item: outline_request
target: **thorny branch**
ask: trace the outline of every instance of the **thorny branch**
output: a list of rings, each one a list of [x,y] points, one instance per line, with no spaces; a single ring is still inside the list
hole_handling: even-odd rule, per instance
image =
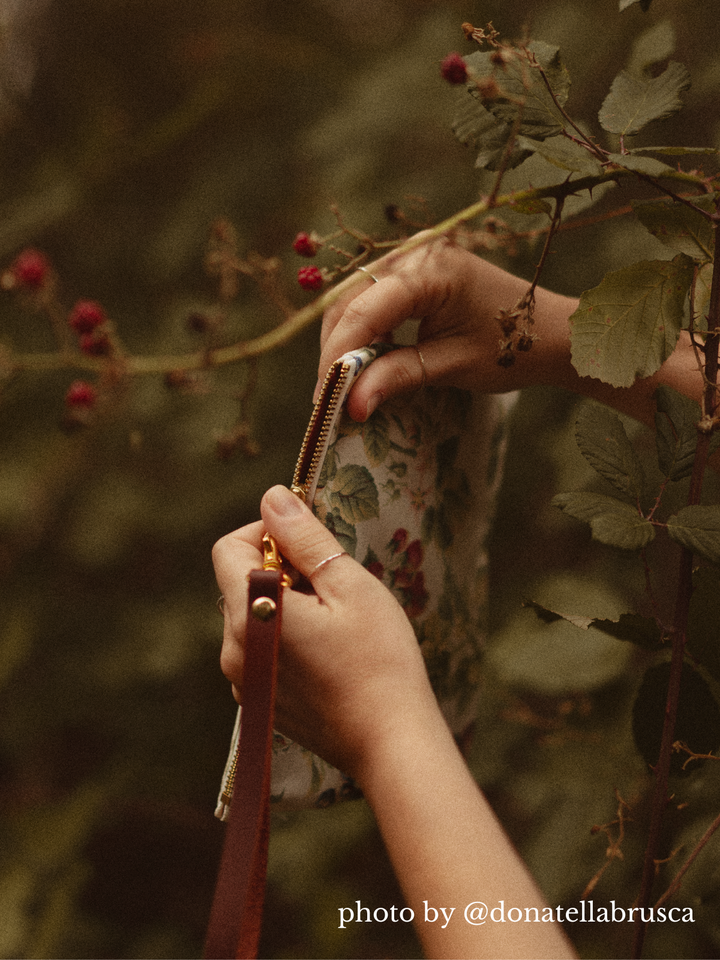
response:
[[[664,816],[667,805],[670,766],[678,708],[692,592],[693,552],[683,546],[680,557],[672,640],[672,654],[664,723],[658,761],[654,769],[655,782],[652,801],[650,824],[644,860],[641,884],[637,903],[642,909],[650,904],[655,877],[657,856]],[[703,418],[698,425],[698,436],[688,499],[688,505],[696,505],[700,503],[704,475],[707,464],[711,433],[702,427],[706,417],[714,418],[717,402],[718,350],[720,343],[720,270],[714,270],[708,316],[708,333],[704,344],[705,374],[705,386],[703,398]],[[640,912],[635,929],[633,957],[638,958],[642,955],[646,928]],[[716,211],[713,222],[716,245],[720,235],[720,211]]]

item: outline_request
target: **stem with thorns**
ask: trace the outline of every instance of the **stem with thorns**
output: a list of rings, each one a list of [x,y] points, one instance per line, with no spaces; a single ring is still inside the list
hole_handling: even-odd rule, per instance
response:
[[[659,840],[668,801],[668,784],[679,698],[692,592],[693,552],[683,547],[681,551],[672,639],[672,656],[664,723],[658,762],[654,769],[655,783],[652,801],[650,825],[644,860],[641,884],[637,905],[641,908],[649,906],[655,877]],[[720,345],[720,271],[716,269],[713,274],[708,321],[708,334],[704,345],[705,363],[705,388],[703,394],[703,419],[698,426],[698,436],[688,499],[688,505],[700,504],[704,474],[707,463],[711,433],[701,427],[707,418],[714,419],[717,402],[718,353]],[[647,926],[642,919],[637,919],[635,931],[633,957],[641,958]],[[716,245],[720,240],[720,209],[712,216]]]

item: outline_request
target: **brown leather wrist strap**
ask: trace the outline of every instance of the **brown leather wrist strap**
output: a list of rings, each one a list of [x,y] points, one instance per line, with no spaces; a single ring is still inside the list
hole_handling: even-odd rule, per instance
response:
[[[229,960],[233,958],[256,958],[258,949],[265,889],[269,832],[269,806],[271,754],[278,646],[281,622],[282,587],[281,572],[274,570],[254,570],[249,575],[248,617],[243,672],[241,732],[237,758],[237,765],[226,835],[204,952],[206,960]]]

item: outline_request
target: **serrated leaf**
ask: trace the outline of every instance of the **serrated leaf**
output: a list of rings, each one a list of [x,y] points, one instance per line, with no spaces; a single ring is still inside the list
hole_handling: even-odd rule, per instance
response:
[[[655,392],[657,411],[655,416],[658,462],[663,475],[674,481],[691,475],[697,442],[697,424],[701,417],[700,405],[696,402],[665,385],[660,385]]]
[[[713,263],[705,263],[698,270],[695,281],[693,304],[693,331],[698,332],[708,331],[708,314],[710,310],[710,304],[713,272],[714,268]]]
[[[538,70],[521,56],[513,57],[501,72],[493,62],[489,52],[475,52],[464,59],[471,75],[481,79],[492,77],[500,89],[500,94],[496,98],[483,100],[483,104],[496,120],[511,129],[520,113],[519,134],[539,140],[561,132],[564,127],[564,121]],[[558,47],[541,42],[532,42],[528,47],[544,72],[559,104],[563,105],[567,101],[570,85],[569,75],[562,62]],[[467,87],[473,94],[473,86],[471,82]]]
[[[328,486],[328,499],[331,506],[346,523],[352,525],[379,516],[379,499],[376,484],[369,470],[363,466],[348,464],[339,469]]]
[[[603,619],[595,619],[591,624],[594,628],[612,636],[616,639],[633,643],[647,650],[656,650],[662,648],[662,633],[656,621],[638,614],[627,613],[621,615],[618,621]]]
[[[576,423],[576,438],[578,446],[585,458],[596,471],[623,493],[637,500],[643,495],[644,475],[640,461],[618,416],[604,405],[587,403],[581,407]]]
[[[604,544],[626,550],[637,550],[647,545],[656,535],[652,524],[638,513],[636,509],[627,503],[605,495],[589,493],[570,493],[556,495],[551,502],[573,518],[589,523],[593,538]]]
[[[674,350],[683,322],[687,296],[693,274],[693,261],[681,253],[672,261],[643,261],[607,275],[598,286],[582,294],[578,308],[570,318],[572,358],[573,365],[581,376],[591,376],[618,387],[630,387],[637,377],[647,377],[655,373]]]
[[[700,262],[713,260],[714,240],[712,223],[700,213],[685,204],[675,202],[668,198],[648,201],[634,201],[632,204],[635,215],[647,230],[662,243],[676,251],[683,253]],[[711,213],[714,209],[713,197],[694,197],[692,202],[701,209]]]
[[[714,563],[720,564],[720,506],[708,506],[692,505],[684,508],[675,515],[669,518],[667,526],[670,537],[678,543],[697,554]]]
[[[663,177],[674,172],[673,168],[653,157],[640,155],[629,153],[622,154],[610,153],[607,158],[614,163],[626,169],[652,177]]]
[[[647,650],[658,650],[661,646],[661,632],[656,622],[649,618],[630,613],[621,614],[617,620],[592,617],[555,611],[543,606],[535,601],[524,601],[523,606],[532,608],[540,619],[548,623],[561,619],[566,621],[583,630],[593,628],[624,642],[631,642]]]
[[[479,150],[475,165],[479,169],[497,170],[503,161],[506,145],[511,132],[510,126],[500,122],[484,108],[481,102],[463,91],[452,124],[453,131],[459,142]],[[506,164],[508,170],[516,167],[531,154],[515,145]]]
[[[616,77],[599,113],[600,124],[606,131],[624,136],[630,136],[639,133],[649,122],[665,119],[677,113],[683,106],[679,95],[690,87],[690,74],[683,65],[673,61],[660,76],[652,78],[639,78],[623,71]]]
[[[542,141],[535,141],[528,137],[521,136],[517,138],[518,146],[530,152],[537,153],[550,163],[561,169],[586,175],[596,175],[602,173],[602,167],[598,160],[586,149],[574,141],[564,136],[555,136]]]

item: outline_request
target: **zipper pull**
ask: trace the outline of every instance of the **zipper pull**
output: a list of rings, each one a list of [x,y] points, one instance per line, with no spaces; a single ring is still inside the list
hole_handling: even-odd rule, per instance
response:
[[[282,571],[282,558],[280,554],[275,540],[269,533],[265,533],[262,539],[263,551],[263,570],[276,570],[282,572],[282,586],[287,587],[292,586],[292,580],[288,574]]]

